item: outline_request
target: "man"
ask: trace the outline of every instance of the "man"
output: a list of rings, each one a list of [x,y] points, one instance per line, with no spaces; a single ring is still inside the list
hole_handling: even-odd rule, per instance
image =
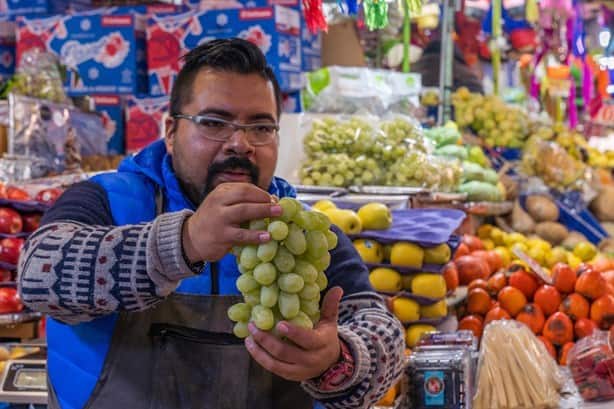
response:
[[[364,408],[376,401],[403,371],[403,329],[369,285],[367,272],[349,240],[336,228],[340,243],[331,253],[331,265],[326,272],[330,284],[321,302],[321,321],[310,331],[280,321],[277,329],[286,342],[250,325],[250,335],[244,342],[233,336],[226,309],[240,299],[235,283],[239,274],[234,256],[228,253],[233,246],[264,243],[271,239],[267,232],[242,229],[243,222],[280,215],[281,209],[271,197],[295,196],[294,188],[273,175],[277,159],[281,91],[260,50],[245,40],[234,39],[209,41],[190,52],[172,90],[165,140],[156,142],[122,163],[116,173],[101,175],[70,188],[46,215],[41,228],[27,241],[20,262],[20,289],[24,304],[53,318],[47,323],[50,408],[227,408],[231,409],[312,408],[314,398],[331,408]]]

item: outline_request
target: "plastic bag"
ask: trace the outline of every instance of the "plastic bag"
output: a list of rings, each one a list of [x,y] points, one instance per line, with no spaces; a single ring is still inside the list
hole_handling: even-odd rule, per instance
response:
[[[537,339],[528,327],[521,323],[510,320],[500,320],[488,324],[483,335],[478,366],[478,377],[476,393],[473,401],[474,409],[522,408],[557,408],[560,398],[559,392],[563,384],[564,379],[556,363],[548,353],[543,343]]]
[[[601,401],[614,399],[614,353],[612,345],[613,340],[608,339],[610,333],[603,331],[595,331],[592,335],[579,340],[573,348],[568,353],[568,364],[575,382],[583,399],[590,401]]]

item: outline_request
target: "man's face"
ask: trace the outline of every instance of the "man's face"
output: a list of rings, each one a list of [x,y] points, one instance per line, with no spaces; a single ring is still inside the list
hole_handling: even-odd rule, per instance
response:
[[[199,205],[208,193],[221,183],[228,182],[244,182],[253,183],[266,191],[272,179],[277,160],[278,144],[276,138],[271,144],[253,146],[244,131],[236,131],[225,143],[204,138],[201,127],[190,120],[168,118],[166,125],[166,141],[167,151],[172,155],[173,167],[186,194],[195,205]],[[181,113],[188,115],[205,115],[243,124],[258,122],[278,123],[276,100],[273,86],[269,81],[257,74],[246,75],[209,69],[205,68],[199,71],[194,80],[190,102],[181,108]]]

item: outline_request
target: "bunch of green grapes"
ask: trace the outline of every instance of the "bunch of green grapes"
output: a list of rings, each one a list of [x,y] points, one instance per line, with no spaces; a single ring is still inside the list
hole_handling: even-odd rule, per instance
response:
[[[319,304],[321,293],[329,284],[324,272],[330,264],[330,251],[337,246],[337,236],[330,229],[330,222],[327,216],[320,212],[303,210],[299,202],[290,198],[283,198],[278,202],[284,212],[277,218],[253,221],[248,225],[251,230],[268,230],[272,238],[268,243],[234,248],[233,252],[236,256],[241,274],[236,282],[236,286],[243,296],[245,302],[232,305],[228,311],[228,317],[236,323],[233,330],[237,337],[244,338],[249,335],[247,324],[252,321],[259,329],[267,331],[274,330],[278,322],[284,320],[301,327],[312,328],[319,320]]]
[[[366,155],[360,155],[353,158],[345,154],[321,154],[304,162],[299,172],[299,176],[302,184],[307,185],[346,187],[353,185],[376,185],[382,182],[383,176],[382,166],[373,158]]]
[[[385,144],[388,146],[393,147],[401,145],[412,150],[417,150],[423,152],[427,152],[427,145],[422,128],[417,124],[402,118],[398,118],[382,123],[380,127],[385,137]]]
[[[388,170],[386,178],[386,184],[390,186],[420,187],[437,190],[442,186],[442,175],[448,174],[448,164],[442,161],[435,160],[434,157],[418,152],[412,152],[407,156],[393,163]],[[444,185],[453,185],[455,178],[460,177],[453,174],[448,178],[446,178]]]
[[[322,153],[344,153],[349,154],[353,152],[357,149],[368,149],[373,142],[373,128],[369,123],[358,117],[352,117],[346,121],[342,121],[332,118],[325,118],[321,120],[314,120],[309,131],[305,136],[303,141],[306,154],[310,157],[316,156]]]

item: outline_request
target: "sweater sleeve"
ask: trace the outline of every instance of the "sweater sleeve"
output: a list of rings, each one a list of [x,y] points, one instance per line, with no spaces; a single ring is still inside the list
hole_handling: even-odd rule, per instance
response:
[[[315,383],[310,381],[302,383],[305,390],[328,408],[343,408],[348,409],[369,407],[379,400],[401,375],[404,369],[404,332],[401,323],[389,312],[383,299],[372,288],[368,279],[368,271],[349,239],[340,230],[332,226],[339,239],[338,246],[331,253],[331,264],[326,273],[329,279],[329,287],[340,286],[345,292],[340,304],[338,327],[339,336],[351,350],[354,360],[354,372],[351,378],[339,386],[337,390],[324,392],[318,389]]]
[[[105,191],[96,183],[86,182],[74,186],[65,192],[43,219],[42,225],[25,243],[18,266],[20,294],[24,303],[28,308],[48,314],[54,318],[67,323],[77,323],[87,321],[120,310],[136,311],[148,308],[160,301],[174,290],[181,279],[194,275],[184,259],[181,244],[182,226],[190,211],[162,214],[152,222],[136,225],[114,226]]]

